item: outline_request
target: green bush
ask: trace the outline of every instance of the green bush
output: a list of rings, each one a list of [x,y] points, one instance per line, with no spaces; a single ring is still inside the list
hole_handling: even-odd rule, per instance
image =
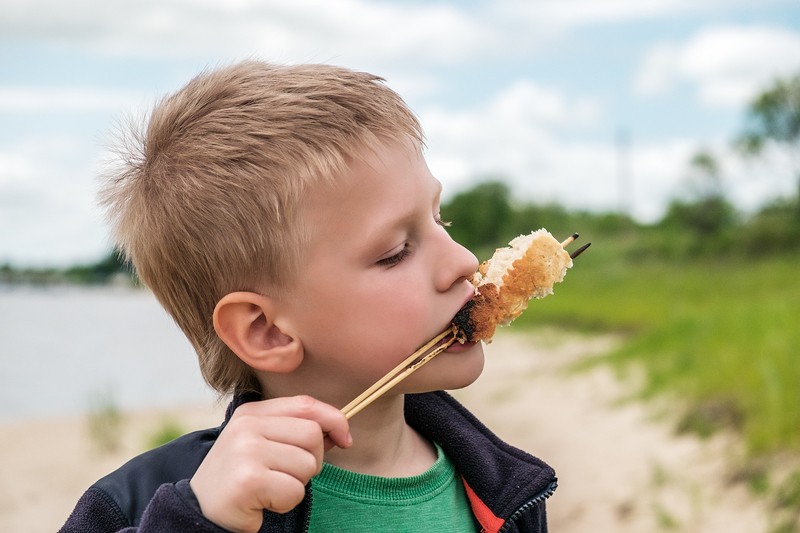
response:
[[[172,418],[164,418],[161,421],[159,426],[147,437],[146,447],[149,449],[155,448],[172,441],[181,436],[186,432],[182,425],[179,422]]]
[[[111,453],[118,450],[121,442],[121,432],[124,418],[111,392],[96,394],[90,397],[87,419],[87,425],[90,438],[98,450],[104,453]]]

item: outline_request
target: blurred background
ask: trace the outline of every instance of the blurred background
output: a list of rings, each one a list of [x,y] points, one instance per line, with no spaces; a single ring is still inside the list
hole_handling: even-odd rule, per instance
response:
[[[591,362],[638,376],[631,393],[646,402],[668,398],[674,408],[674,431],[704,439],[725,431],[744,449],[730,474],[767,508],[769,532],[800,530],[800,286],[800,5],[794,0],[729,0],[638,2],[626,0],[468,1],[172,1],[9,0],[0,3],[0,447],[11,443],[1,429],[48,417],[85,416],[114,428],[119,413],[129,410],[215,403],[200,379],[190,347],[147,292],[138,288],[116,256],[95,197],[98,177],[114,163],[111,148],[119,123],[145,115],[153,103],[203,69],[251,57],[286,63],[324,61],[382,75],[419,116],[426,131],[428,164],[444,186],[443,218],[452,221],[451,234],[483,259],[515,235],[545,226],[559,238],[577,231],[592,245],[554,297],[532,306],[512,328],[535,333],[544,326],[589,336],[615,334],[624,340]]]

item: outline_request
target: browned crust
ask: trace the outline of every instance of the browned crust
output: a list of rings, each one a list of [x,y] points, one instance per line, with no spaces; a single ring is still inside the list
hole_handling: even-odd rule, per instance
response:
[[[487,284],[480,287],[474,299],[458,313],[453,321],[459,332],[458,341],[463,342],[476,342],[482,339],[489,339],[493,336],[495,328],[501,318],[502,309],[498,302],[499,292],[494,284]]]

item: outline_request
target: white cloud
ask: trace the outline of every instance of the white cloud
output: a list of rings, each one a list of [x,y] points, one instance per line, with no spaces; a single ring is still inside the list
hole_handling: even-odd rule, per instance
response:
[[[564,95],[553,89],[541,86],[532,81],[523,79],[515,82],[494,98],[489,104],[486,115],[494,116],[496,120],[506,122],[524,122],[535,125],[547,125],[553,127],[558,127],[568,124],[572,127],[578,127],[593,123],[598,118],[599,112],[598,106],[592,101],[585,99],[570,101]]]
[[[636,93],[646,96],[662,95],[672,89],[678,75],[681,51],[678,46],[670,44],[657,44],[646,53],[645,59],[638,72],[634,81]]]
[[[17,181],[24,181],[34,174],[34,166],[32,161],[28,158],[20,154],[16,153],[10,151],[6,153],[0,151],[0,169],[3,169],[0,173],[0,192],[5,184]]]
[[[561,27],[571,27],[608,22],[615,22],[645,18],[696,9],[696,3],[688,0],[650,0],[646,2],[639,0],[605,0],[601,3],[594,0],[548,0],[533,2],[525,0],[507,0],[500,3],[507,12],[535,20],[544,21],[550,25],[554,24]]]
[[[511,180],[510,184],[519,197],[529,200],[535,199],[542,202],[557,201],[571,207],[612,208],[617,206],[615,154],[613,147],[602,143],[568,142],[558,138],[559,133],[596,123],[602,118],[598,105],[590,100],[569,97],[550,88],[537,85],[527,79],[510,85],[479,108],[451,111],[441,107],[422,110],[421,117],[429,139],[429,162],[432,170],[443,182],[448,195],[489,177],[501,177]]]
[[[537,154],[551,149],[552,135],[557,131],[594,124],[600,117],[599,106],[593,101],[582,98],[571,98],[553,89],[539,85],[529,80],[520,80],[511,84],[479,107],[455,111],[449,111],[439,106],[421,110],[423,124],[431,144],[431,151],[444,154],[452,153],[467,154],[473,158],[486,158],[484,162],[473,168],[475,172],[492,172],[521,159],[527,161],[538,158]]]
[[[744,162],[725,139],[713,141],[688,137],[651,141],[634,139],[626,153],[620,154],[610,131],[608,140],[585,142],[565,140],[560,134],[561,125],[568,124],[577,127],[603,119],[596,103],[568,97],[550,88],[523,81],[510,86],[479,108],[452,111],[439,107],[422,110],[422,120],[429,137],[428,159],[432,171],[444,184],[446,197],[489,177],[507,179],[516,197],[524,201],[557,202],[570,208],[602,211],[624,209],[640,221],[651,222],[659,219],[672,199],[685,197],[691,193],[688,189],[689,161],[700,145],[708,144],[721,165],[724,189],[733,203],[746,211],[755,209],[772,198],[792,193],[794,183],[789,169],[794,168],[779,154],[774,154],[772,167],[763,161]],[[594,110],[585,116],[580,110],[586,107]]]
[[[221,2],[217,0],[122,0],[111,2],[96,0],[11,0],[0,4],[0,34],[9,39],[33,39],[54,44],[90,47],[105,54],[132,57],[223,58],[259,55],[280,61],[346,62],[350,64],[411,62],[417,64],[461,63],[480,57],[529,54],[541,49],[541,44],[583,27],[638,20],[724,7],[743,0],[711,0],[701,3],[691,0],[607,0],[601,3],[594,0],[508,0],[470,5],[457,2],[416,3],[412,6],[399,2],[381,2],[369,0],[240,0]]]
[[[670,17],[678,15],[714,15],[722,11],[730,11],[739,7],[752,8],[752,0],[704,0],[700,2],[696,0],[552,0],[497,0],[490,3],[480,17],[497,22],[503,22],[506,36],[512,28],[517,32],[516,37],[525,40],[533,32],[549,38],[571,31],[579,31],[584,28],[639,21],[662,20],[668,23]],[[764,7],[775,5],[790,4],[792,0],[760,0],[760,5]]]
[[[129,91],[105,90],[92,87],[80,87],[0,86],[0,112],[67,112],[110,111],[115,113],[142,98]]]
[[[343,57],[349,62],[362,62],[378,58],[391,62],[398,59],[424,61],[430,63],[460,61],[492,46],[493,34],[477,19],[470,16],[454,5],[421,4],[412,9],[402,4],[356,0],[339,0],[335,2],[308,0],[241,1],[237,2],[126,0],[112,3],[88,0],[67,3],[50,0],[30,0],[0,7],[0,33],[7,37],[36,38],[53,43],[98,47],[103,53],[129,56],[209,58],[264,54],[274,60],[331,62]]]
[[[95,261],[109,248],[100,211],[95,202],[95,165],[90,154],[87,161],[86,154],[98,153],[75,138],[53,137],[30,139],[0,148],[0,236],[0,262],[11,261],[21,264],[67,264],[77,261]]]
[[[635,81],[635,87],[638,93],[647,97],[667,93],[681,83],[690,83],[695,87],[698,98],[705,106],[735,108],[743,106],[768,84],[776,78],[792,74],[800,68],[800,33],[777,27],[753,26],[718,26],[704,28],[682,44],[658,44],[648,51]]]
[[[130,60],[145,73],[139,87],[172,86],[194,74],[199,60],[208,65],[250,55],[284,62],[315,61],[341,64],[378,73],[413,105],[428,133],[430,165],[450,194],[468,186],[478,177],[507,175],[520,198],[559,202],[575,208],[613,209],[624,203],[635,205],[635,215],[644,221],[659,217],[667,201],[680,193],[687,160],[703,139],[635,140],[629,161],[632,188],[620,191],[620,164],[610,125],[620,118],[605,115],[626,105],[614,99],[625,89],[609,88],[604,96],[594,96],[624,63],[598,73],[598,88],[586,83],[581,94],[561,92],[556,83],[574,84],[574,72],[588,67],[574,54],[581,46],[598,45],[593,61],[604,54],[602,35],[610,28],[628,31],[635,21],[664,22],[666,34],[673,35],[687,24],[685,15],[710,18],[753,0],[606,0],[499,0],[492,2],[414,2],[362,0],[321,1],[317,0],[121,0],[113,3],[96,0],[8,0],[0,3],[0,35],[33,58],[76,57],[75,49],[83,49],[88,57],[106,56],[123,66]],[[149,107],[151,95],[86,85],[65,85],[58,67],[49,79],[44,64],[34,78],[30,70],[13,68],[0,74],[7,86],[0,86],[0,113],[24,120],[26,128],[12,146],[0,146],[0,262],[13,250],[22,258],[68,260],[106,247],[104,228],[94,202],[98,136],[105,117]],[[708,26],[684,41],[655,43],[641,63],[636,85],[641,95],[664,95],[672,105],[686,96],[677,88],[691,87],[702,104],[737,108],[772,75],[800,67],[800,34],[774,26]],[[734,154],[724,153],[730,183],[738,186],[735,201],[752,206],[782,188],[777,183],[753,179],[754,166],[733,162]],[[527,79],[540,73],[536,54],[549,54],[544,64],[558,67],[541,75],[554,84],[546,86]],[[92,125],[63,126],[80,112],[92,114]],[[75,138],[51,140],[53,127],[75,132]],[[161,57],[172,61],[169,74],[159,73]],[[502,83],[506,88],[484,98],[483,92]],[[763,0],[760,5],[774,5],[787,0]],[[637,29],[631,42],[645,39]],[[607,126],[609,138],[597,140]]]

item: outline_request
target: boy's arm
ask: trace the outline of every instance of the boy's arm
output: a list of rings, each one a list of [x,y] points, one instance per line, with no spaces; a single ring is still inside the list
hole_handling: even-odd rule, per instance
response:
[[[187,479],[174,484],[165,484],[160,487],[148,504],[141,518],[141,522],[137,527],[132,526],[113,498],[100,488],[94,487],[89,489],[78,502],[73,512],[58,533],[178,533],[182,532],[211,533],[221,533],[225,531],[202,515],[191,493]]]

